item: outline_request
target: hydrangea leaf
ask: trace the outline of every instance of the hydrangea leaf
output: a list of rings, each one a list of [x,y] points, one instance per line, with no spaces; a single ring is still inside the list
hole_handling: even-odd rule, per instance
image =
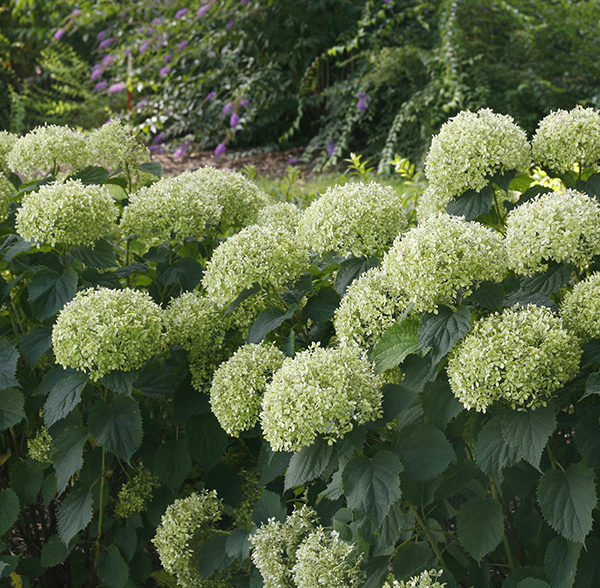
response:
[[[568,541],[561,537],[556,537],[548,545],[544,558],[544,565],[547,576],[553,586],[563,588],[571,588],[575,580],[577,569],[577,564],[582,547],[581,543],[575,543]]]
[[[186,425],[189,452],[195,462],[203,469],[207,471],[219,462],[223,455],[230,439],[211,412],[192,416],[188,421]]]
[[[537,491],[537,498],[544,517],[551,527],[569,541],[582,543],[592,528],[592,512],[597,504],[597,498],[594,480],[594,471],[580,464],[573,463],[565,471],[557,470],[551,470],[545,473],[540,480]]]
[[[585,392],[581,399],[582,400],[588,396],[592,395],[596,395],[600,394],[600,371],[598,371],[593,373],[587,378],[586,383]]]
[[[600,410],[597,408],[591,408],[583,414],[575,425],[575,443],[581,455],[587,459],[589,465],[595,468],[600,468],[600,429],[599,425],[600,415]]]
[[[405,578],[409,577],[417,573],[421,570],[431,567],[435,561],[435,556],[428,542],[426,541],[415,542],[417,543],[412,542],[402,545],[396,552],[393,562],[393,569],[396,577]]]
[[[595,588],[597,581],[600,576],[600,541],[597,537],[591,536],[586,541],[585,550],[581,554],[579,559],[575,581],[575,588]]]
[[[254,283],[253,285],[249,287],[244,289],[229,305],[225,311],[225,314],[229,314],[236,310],[240,304],[254,294],[259,292],[261,288],[258,283]]]
[[[333,453],[333,447],[322,439],[318,439],[315,443],[292,455],[285,477],[285,490],[311,481],[323,473],[329,463]]]
[[[474,446],[476,462],[480,469],[489,476],[497,476],[503,468],[513,465],[519,460],[519,455],[517,451],[506,442],[502,433],[502,421],[501,417],[497,416],[491,419],[480,431]]]
[[[259,452],[258,465],[258,469],[260,473],[260,484],[265,485],[272,481],[284,473],[290,461],[292,454],[287,452],[274,452],[268,443],[263,443]]]
[[[420,398],[424,414],[428,421],[436,427],[443,429],[449,421],[465,410],[461,402],[453,395],[451,390],[447,381],[435,381],[426,384]]]
[[[550,295],[561,289],[569,280],[573,271],[573,265],[565,263],[558,263],[554,261],[549,261],[547,270],[543,272],[535,274],[530,277],[524,277],[521,281],[521,289],[527,292],[534,294]]]
[[[228,554],[226,546],[229,535],[218,535],[209,539],[200,549],[197,555],[197,567],[201,576],[204,577],[210,576],[214,571],[228,567],[234,558]]]
[[[37,503],[38,494],[41,489],[43,482],[43,472],[45,465],[35,460],[26,458],[12,463],[9,469],[10,486],[14,489],[23,504],[32,504]]]
[[[494,191],[492,185],[488,185],[478,192],[471,189],[467,190],[458,198],[449,202],[446,207],[448,213],[455,216],[462,216],[468,221],[473,220],[482,215],[488,213],[492,206],[494,195]]]
[[[92,518],[93,512],[93,504],[92,493],[87,489],[82,487],[78,487],[71,490],[62,502],[58,512],[58,530],[61,539],[67,546],[72,538],[89,524]]]
[[[340,266],[336,275],[334,287],[337,293],[341,296],[343,295],[350,284],[362,274],[372,268],[377,266],[379,260],[375,257],[371,257],[367,259],[359,257],[351,257],[343,262]]]
[[[113,245],[105,239],[101,239],[92,246],[82,245],[74,248],[71,252],[74,258],[90,268],[103,269],[113,268],[118,265]]]
[[[109,586],[112,588],[122,588],[128,583],[129,569],[128,565],[121,555],[116,545],[110,545],[102,550],[99,555],[97,564],[98,576],[105,586]]]
[[[151,174],[160,179],[162,175],[162,165],[158,162],[144,162],[138,166],[138,169]]]
[[[267,522],[269,518],[274,518],[281,522],[285,521],[287,514],[287,507],[283,504],[279,495],[269,490],[264,490],[261,494],[259,499],[256,503],[252,515],[252,520],[257,526]]]
[[[61,540],[59,536],[56,534],[51,536],[47,542],[44,545],[42,549],[40,562],[43,567],[48,568],[58,565],[64,561],[68,554],[68,548]]]
[[[16,377],[16,370],[19,353],[14,345],[12,345],[3,339],[0,339],[0,390],[13,387],[21,387]]]
[[[77,179],[86,185],[96,184],[101,185],[105,183],[110,178],[110,173],[104,168],[100,166],[88,166],[67,178],[69,180]]]
[[[56,486],[61,493],[64,490],[71,476],[80,470],[83,464],[83,458],[82,453],[83,445],[89,435],[83,427],[73,425],[63,428],[53,440],[53,452],[52,459],[56,475]]]
[[[41,320],[43,320],[55,314],[62,309],[64,305],[74,297],[76,292],[78,278],[76,272],[70,268],[61,274],[48,268],[43,268],[34,274],[28,288],[28,297],[35,315]]]
[[[24,407],[25,399],[22,393],[18,390],[10,388],[0,391],[0,432],[20,422],[25,416]]]
[[[281,325],[284,321],[292,316],[297,309],[297,305],[293,305],[290,309],[286,311],[280,307],[274,306],[268,307],[260,313],[249,329],[247,340],[248,343],[259,343],[265,338],[267,334]]]
[[[19,349],[21,354],[32,368],[35,366],[44,353],[51,349],[52,345],[51,337],[52,333],[52,328],[48,326],[36,325],[33,328],[22,336],[19,342]]]
[[[0,536],[4,535],[12,526],[18,517],[20,506],[18,496],[12,488],[6,488],[4,489],[0,489]]]
[[[399,323],[392,325],[375,345],[371,354],[371,359],[374,363],[376,373],[380,373],[398,365],[410,354],[415,353],[421,349],[418,338],[418,334],[419,324],[417,320],[411,319],[405,319]]]
[[[56,375],[57,377],[66,376],[61,379],[52,387],[44,405],[43,415],[45,424],[47,428],[51,427],[53,424],[67,416],[79,403],[81,399],[81,394],[87,382],[87,378],[84,374],[76,373],[63,372]]]
[[[164,442],[157,450],[154,457],[154,466],[153,471],[165,485],[172,489],[174,489],[181,485],[186,478],[192,465],[192,460],[188,451],[187,441],[183,439]]]
[[[166,287],[174,285],[178,285],[185,291],[191,291],[200,283],[203,273],[202,265],[195,259],[191,257],[185,257],[170,263],[159,263],[157,267],[157,281],[161,286]]]
[[[418,338],[420,345],[424,348],[431,347],[431,351],[434,363],[438,363],[471,328],[471,314],[469,308],[465,306],[461,306],[455,311],[445,306],[440,306],[437,313],[429,313],[424,316],[420,324],[418,334]]]
[[[334,315],[335,311],[338,307],[340,302],[340,297],[336,290],[330,287],[322,287],[316,296],[309,298],[303,310],[303,315],[315,322],[320,323],[327,323]]]
[[[457,521],[458,533],[461,544],[476,560],[480,560],[485,555],[494,549],[501,541],[504,530],[504,519],[501,505],[491,497],[472,497],[463,505],[458,514]]]

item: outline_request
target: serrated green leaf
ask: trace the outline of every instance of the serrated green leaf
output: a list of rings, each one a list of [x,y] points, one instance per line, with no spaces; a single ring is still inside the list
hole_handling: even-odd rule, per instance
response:
[[[141,444],[143,436],[141,414],[138,404],[134,399],[122,395],[112,396],[109,402],[98,400],[92,407],[88,420],[88,424],[91,434],[100,446],[128,461]]]
[[[598,578],[600,578],[600,541],[597,537],[591,536],[586,541],[585,550],[581,554],[578,562],[577,571],[575,579],[575,588],[597,588]]]
[[[187,441],[183,439],[164,442],[156,451],[154,458],[154,464],[153,471],[158,476],[162,483],[173,489],[181,485],[186,478],[192,465],[192,460],[188,451]]]
[[[174,285],[178,285],[185,291],[193,290],[199,283],[202,279],[203,271],[202,265],[195,259],[191,257],[185,257],[179,259],[172,263],[159,263],[157,267],[157,281],[164,287],[168,287]]]
[[[600,394],[600,371],[598,371],[593,373],[587,378],[586,383],[585,392],[581,399],[582,400],[587,397],[591,395],[596,395]]]
[[[446,209],[449,214],[456,216],[464,216],[466,221],[473,220],[490,211],[493,203],[494,191],[492,185],[487,185],[479,192],[472,190],[468,190],[458,198],[449,202]]]
[[[344,491],[345,491],[348,507],[374,519],[381,524],[387,515],[392,504],[400,498],[400,491],[399,474],[402,469],[402,465],[398,457],[389,451],[381,450],[371,459],[363,455],[356,456],[347,463],[342,473]]]
[[[517,451],[507,444],[502,433],[502,418],[498,416],[492,418],[480,431],[474,446],[476,461],[479,468],[485,473],[490,476],[496,476],[506,467],[512,466],[519,461],[519,455]]]
[[[19,349],[22,355],[30,366],[34,367],[42,356],[45,353],[51,349],[52,345],[51,334],[52,336],[52,328],[47,326],[35,325],[31,330],[22,336],[19,342]]]
[[[73,257],[89,268],[104,269],[114,268],[119,265],[115,254],[115,250],[112,244],[105,239],[101,239],[92,246],[81,245],[71,250]]]
[[[550,470],[541,477],[538,487],[537,494],[538,501],[544,517],[551,527],[569,541],[573,542],[582,543],[592,528],[592,512],[597,503],[597,498],[594,481],[594,471],[580,464],[571,464],[564,472],[560,470]]]
[[[202,577],[210,576],[214,571],[228,567],[232,562],[234,558],[227,553],[226,544],[228,539],[228,535],[216,535],[208,540],[199,550],[196,557],[196,565],[199,572]]]
[[[461,306],[455,311],[445,306],[440,306],[437,314],[431,313],[424,315],[419,326],[418,337],[420,345],[424,348],[431,347],[431,352],[434,363],[438,363],[470,329],[471,325],[471,314],[469,308],[465,306]]]
[[[414,403],[417,398],[417,394],[402,385],[388,384],[382,387],[383,401],[383,415],[382,419],[386,423],[396,419],[403,411]]]
[[[41,554],[41,565],[46,568],[50,568],[60,564],[66,559],[68,552],[67,546],[62,542],[59,536],[56,534],[50,537],[48,541],[44,545]]]
[[[285,472],[289,464],[292,454],[285,452],[273,452],[268,443],[264,442],[261,447],[258,460],[258,468],[260,475],[260,485],[266,485]]]
[[[27,504],[37,503],[38,495],[42,487],[44,477],[43,472],[45,465],[39,462],[28,458],[16,461],[12,463],[9,469],[9,473],[10,487],[14,489],[22,503]]]
[[[81,394],[87,382],[87,377],[83,374],[57,374],[57,378],[63,375],[67,375],[56,382],[51,389],[45,403],[43,413],[45,425],[48,428],[58,421],[66,417],[79,403],[81,399]]]
[[[100,166],[87,166],[74,174],[70,175],[68,179],[78,179],[84,184],[89,185],[93,184],[100,185],[104,184],[110,178],[110,173],[104,168]]]
[[[403,500],[398,500],[392,506],[382,524],[373,549],[373,556],[391,555],[395,548],[396,543],[399,538],[404,539],[408,538],[412,533],[412,528],[414,524],[414,517],[410,511],[406,514],[403,510]]]
[[[268,490],[263,490],[258,501],[256,503],[253,510],[252,519],[255,524],[259,527],[262,523],[266,523],[269,518],[274,518],[281,522],[285,521],[287,514],[287,510],[279,495]]]
[[[393,443],[393,449],[399,457],[404,467],[404,475],[412,480],[426,480],[436,476],[443,472],[450,463],[456,459],[456,455],[452,446],[442,431],[427,423],[417,423],[405,427],[399,431]]]
[[[577,563],[582,548],[582,544],[567,541],[561,537],[555,537],[549,544],[544,557],[544,565],[548,578],[553,586],[559,588],[572,588],[575,579],[577,568]]]
[[[545,581],[538,578],[529,577],[522,580],[517,584],[517,588],[551,588],[551,586]]]
[[[212,412],[192,416],[186,424],[186,428],[189,453],[197,464],[203,469],[207,471],[209,470],[220,461],[229,443],[229,437],[219,424]]]
[[[471,497],[461,508],[457,517],[457,525],[459,538],[462,545],[476,560],[480,560],[485,555],[493,550],[501,541],[504,530],[503,514],[501,505],[491,497]]]
[[[516,175],[516,170],[511,170],[506,172],[496,174],[490,178],[490,181],[503,191],[508,192],[510,184]]]
[[[294,314],[298,306],[293,304],[290,309],[286,311],[280,307],[274,306],[270,306],[261,312],[251,326],[248,333],[247,343],[260,343],[268,333],[280,326],[283,322]]]
[[[341,296],[343,296],[348,286],[363,273],[372,268],[377,266],[379,260],[377,258],[373,257],[366,259],[353,257],[342,262],[337,272],[334,286],[337,293]]]
[[[554,302],[546,295],[541,293],[534,293],[523,290],[517,290],[519,291],[512,292],[506,296],[503,305],[509,307],[509,306],[518,305],[524,307],[529,305],[544,306],[557,313],[558,308]]]
[[[525,277],[521,279],[521,289],[527,292],[534,294],[549,295],[554,293],[561,289],[569,280],[573,271],[573,266],[565,263],[560,264],[553,261],[548,262],[548,269],[544,272],[536,274],[530,277]]]
[[[424,390],[421,395],[421,402],[426,419],[433,425],[443,430],[448,422],[465,410],[463,405],[453,394],[447,381],[437,381],[426,384]]]
[[[483,281],[475,291],[469,296],[468,301],[471,304],[487,310],[497,310],[502,304],[505,294],[503,285],[498,283],[487,281]]]
[[[12,488],[6,488],[4,489],[0,489],[0,536],[4,535],[12,526],[16,520],[18,516],[20,508],[20,504],[18,496]]]
[[[383,335],[375,345],[371,353],[371,359],[374,363],[376,373],[380,373],[386,370],[391,369],[400,364],[410,354],[415,353],[421,349],[418,338],[419,322],[414,319],[405,319],[401,322],[393,325],[387,329]]]
[[[584,187],[583,191],[591,197],[598,200],[600,196],[600,174],[596,173],[590,176],[587,180]]]
[[[329,462],[333,453],[333,447],[322,439],[318,439],[313,445],[304,448],[300,451],[292,455],[285,476],[285,490],[293,487],[313,480],[323,473]]]
[[[19,353],[14,345],[10,344],[4,339],[0,339],[0,390],[13,387],[21,387],[16,377],[16,370]]]
[[[75,271],[70,268],[61,274],[45,267],[34,274],[28,287],[28,298],[34,313],[40,320],[44,320],[60,311],[66,303],[70,301],[76,294],[78,277]]]
[[[137,380],[139,375],[137,371],[129,372],[125,372],[117,370],[109,373],[104,376],[101,381],[108,389],[118,394],[122,394],[128,396],[132,396],[133,386]]]
[[[262,289],[258,283],[254,283],[251,287],[244,289],[233,302],[229,305],[225,311],[225,314],[229,314],[233,312],[241,303],[254,294],[260,291]]]
[[[334,288],[328,287],[322,287],[316,295],[308,299],[303,311],[303,315],[308,318],[317,323],[325,323],[332,319],[341,299],[339,295]]]
[[[60,506],[58,513],[58,529],[61,540],[67,545],[75,535],[87,527],[92,518],[93,510],[93,504],[92,493],[85,488],[80,487],[72,489],[70,493],[65,497]]]
[[[83,464],[83,445],[87,439],[88,435],[87,431],[83,427],[77,426],[67,426],[59,432],[57,436],[53,439],[53,451],[52,458],[53,464],[56,474],[56,486],[61,493],[64,490],[71,476],[80,470]]]
[[[245,531],[241,529],[237,529],[228,536],[227,537],[225,545],[225,550],[228,556],[233,559],[237,559],[240,561],[244,561],[248,558],[250,549],[249,534]]]
[[[97,567],[98,575],[104,586],[112,588],[122,588],[127,584],[129,573],[129,567],[121,555],[118,549],[115,545],[110,545],[101,551],[98,557]]]
[[[25,400],[23,394],[18,390],[9,388],[9,389],[0,390],[0,432],[15,425],[25,418],[24,405]]]
[[[393,562],[393,568],[395,576],[401,578],[407,578],[416,574],[425,569],[430,569],[435,561],[435,556],[428,542],[424,541],[415,543],[411,542],[404,545],[397,550]]]
[[[152,161],[153,162],[146,162],[139,165],[138,168],[142,171],[147,172],[153,175],[159,179],[162,175],[162,167],[160,163]]]
[[[520,458],[524,459],[537,469],[539,469],[540,460],[548,439],[558,425],[556,419],[553,407],[543,407],[523,412],[519,411],[510,411],[502,417],[502,432],[505,442],[517,453]]]

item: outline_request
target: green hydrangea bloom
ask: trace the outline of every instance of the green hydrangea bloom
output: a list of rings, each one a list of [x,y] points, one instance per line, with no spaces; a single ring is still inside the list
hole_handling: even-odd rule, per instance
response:
[[[546,270],[548,266],[547,261],[568,262],[578,266],[586,266],[595,255],[600,254],[600,205],[587,195],[573,190],[566,190],[562,192],[542,194],[528,201],[511,211],[506,221],[506,247],[510,268],[519,274],[529,275]]]
[[[37,433],[35,437],[27,440],[28,452],[29,456],[33,459],[40,462],[52,462],[53,444],[53,440],[46,428],[42,427]]]
[[[447,583],[441,583],[436,580],[443,574],[442,570],[430,570],[421,572],[419,575],[411,577],[408,581],[399,581],[391,576],[387,579],[382,588],[444,588]]]
[[[497,114],[488,109],[482,109],[477,112],[464,111],[444,123],[437,135],[433,137],[425,165],[425,173],[430,185],[419,202],[419,217],[423,218],[444,210],[448,203],[469,189],[480,191],[488,184],[490,176],[514,170],[525,173],[531,164],[530,146],[524,131],[514,123],[513,117]]]
[[[333,323],[338,339],[342,345],[354,344],[366,351],[373,346],[390,326],[398,321],[408,306],[408,301],[406,297],[391,293],[392,289],[385,274],[378,268],[373,268],[363,274],[349,286],[334,316]]]
[[[532,141],[533,155],[535,161],[554,172],[563,173],[574,168],[574,163],[584,167],[597,166],[600,162],[600,113],[592,108],[584,108],[578,106],[569,111],[559,110],[552,112],[539,122],[538,127]]]
[[[103,186],[83,184],[80,180],[69,180],[64,183],[58,182],[41,186],[38,191],[28,193],[23,197],[22,204],[16,215],[16,231],[25,239],[55,246],[60,244],[69,248],[80,245],[91,245],[115,228],[119,211],[108,190]]]
[[[264,395],[261,421],[264,436],[274,451],[297,451],[312,444],[319,434],[332,441],[342,437],[353,428],[354,423],[360,424],[380,418],[382,400],[379,378],[375,376],[372,365],[364,356],[361,351],[353,346],[326,349],[316,346],[299,353],[293,358],[287,358],[280,369],[276,372]]]
[[[165,513],[162,517],[161,522],[152,541],[157,551],[163,567],[167,572],[175,576],[179,585],[183,588],[211,588],[215,587],[214,577],[210,576],[206,578],[200,576],[197,559],[201,547],[214,536],[213,526],[220,520],[222,513],[222,505],[215,491],[204,490],[193,494],[186,498],[177,500],[167,508]]]
[[[221,223],[224,227],[242,227],[256,222],[260,211],[269,204],[269,196],[255,184],[239,172],[217,169],[210,166],[197,169],[194,174],[204,182],[206,191],[214,195],[222,208]]]
[[[304,541],[296,551],[296,562],[291,570],[297,588],[347,588],[363,586],[364,574],[360,568],[361,558],[355,545],[340,540],[338,532],[326,530],[322,527],[317,527]]]
[[[149,186],[144,187],[130,196],[130,202],[124,209],[120,225],[123,235],[135,234],[149,245],[164,243],[180,244],[187,237],[195,237],[200,240],[205,236],[208,226],[217,224],[222,210],[214,193],[206,191],[204,183],[194,172],[185,172],[177,176],[162,179]]]
[[[233,437],[239,437],[241,432],[252,428],[258,420],[260,412],[262,399],[267,383],[271,381],[273,373],[280,368],[285,358],[284,354],[273,345],[265,344],[246,344],[239,349],[227,361],[220,365],[213,376],[210,394],[211,409],[225,431]]]
[[[500,402],[514,409],[533,409],[545,405],[552,395],[577,374],[582,351],[575,336],[567,331],[560,320],[547,308],[530,305],[525,308],[513,307],[479,320],[471,331],[454,349],[451,353],[447,368],[450,385],[454,394],[466,408],[484,412],[495,402]]]
[[[0,222],[7,218],[9,209],[10,199],[13,195],[13,186],[4,175],[0,174]]]
[[[0,131],[0,170],[7,175],[10,171],[7,160],[8,155],[14,146],[19,137],[15,134],[5,131]]]
[[[471,292],[473,286],[481,281],[501,281],[507,271],[507,260],[503,241],[500,235],[479,223],[465,221],[463,217],[455,217],[439,212],[397,238],[389,252],[382,261],[381,267],[390,284],[396,289],[398,296],[406,296],[410,302],[414,302],[414,311],[419,312],[436,312],[439,304],[454,304],[459,293],[465,296]]]
[[[287,202],[282,202],[271,204],[260,210],[259,217],[257,223],[263,226],[275,226],[284,228],[291,232],[295,232],[301,217],[301,210],[295,204]]]
[[[381,255],[387,250],[397,235],[407,227],[408,223],[402,200],[393,188],[372,182],[368,184],[357,182],[331,187],[305,210],[298,225],[297,234],[300,240],[305,243],[315,252],[320,254],[330,251],[358,256]]]
[[[62,169],[64,174],[67,170],[77,170],[85,166],[88,155],[85,135],[81,132],[65,126],[47,125],[37,127],[16,141],[7,157],[7,163],[10,170],[22,174],[28,178],[36,174],[45,174]]]
[[[561,317],[565,326],[572,331],[583,341],[587,341],[591,339],[600,339],[600,272],[595,272],[581,282],[575,285],[572,291],[568,292],[562,302],[560,308]]]
[[[271,518],[256,531],[250,538],[252,548],[251,555],[252,561],[261,574],[265,588],[296,588],[292,576],[292,568],[295,562],[296,551],[303,541],[315,528],[317,516],[314,510],[304,504],[301,508],[296,508],[283,524]]]
[[[91,380],[98,380],[113,370],[129,371],[139,368],[154,355],[161,352],[165,347],[163,312],[152,300],[148,294],[130,289],[117,290],[101,288],[97,290],[89,289],[80,292],[60,311],[52,332],[52,341],[57,362],[65,368],[69,367],[88,373]]]
[[[133,476],[122,486],[117,495],[117,502],[115,508],[115,516],[121,518],[127,518],[133,514],[144,512],[148,503],[151,499],[155,488],[160,486],[158,478],[147,469],[144,465],[140,463],[137,468]]]
[[[283,289],[285,284],[302,274],[308,268],[308,252],[305,246],[288,231],[278,227],[251,225],[230,237],[216,248],[206,268],[203,280],[203,285],[207,292],[221,307],[226,308],[244,290],[251,287],[256,283],[263,288],[275,293]]]

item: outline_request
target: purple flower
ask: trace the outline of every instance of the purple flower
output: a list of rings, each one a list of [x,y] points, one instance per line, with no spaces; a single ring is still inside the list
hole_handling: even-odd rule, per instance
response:
[[[248,4],[249,0],[241,0],[241,5],[244,5]]]
[[[220,142],[216,147],[214,151],[215,158],[224,155],[227,149],[225,142]]]
[[[114,60],[113,56],[108,54],[102,58],[100,66],[104,69],[105,69],[111,66]]]
[[[335,153],[336,145],[336,143],[331,139],[329,139],[327,146],[327,152],[330,157]]]
[[[163,58],[163,63],[168,63],[171,59],[172,55],[170,54],[166,54]]]
[[[229,20],[226,24],[225,26],[226,30],[231,30],[235,25],[235,21],[233,20]]]
[[[63,29],[58,29],[54,34],[53,36],[54,40],[58,42],[59,41],[61,40],[65,33],[65,30]]]
[[[186,153],[190,146],[188,141],[183,141],[179,146],[175,152],[174,155],[175,158],[180,158]]]
[[[211,4],[205,4],[199,8],[196,14],[196,17],[200,17],[205,15],[209,10],[211,6],[209,5]]]
[[[363,113],[367,110],[368,105],[369,97],[365,92],[357,92],[354,96],[358,99],[356,107],[358,111],[358,112]]]
[[[107,85],[107,81],[103,80],[102,80],[95,85],[94,90],[98,92],[102,91]]]
[[[230,118],[230,127],[232,128],[236,127],[239,123],[240,121],[240,117],[237,113],[233,113]]]
[[[249,100],[245,98],[241,99],[239,103],[241,105],[239,106],[245,107],[249,106]]]
[[[164,142],[166,138],[164,133],[162,132],[160,132],[153,138],[152,143],[153,145],[157,145],[162,143]]]
[[[157,18],[152,19],[151,24],[156,25],[158,25],[162,23],[162,19],[157,17]]]
[[[123,82],[116,82],[118,83],[111,84],[108,88],[108,92],[112,94],[115,94],[123,91],[126,90],[126,84]]]
[[[288,164],[292,165],[296,165],[300,162],[299,161],[297,158],[293,157],[289,157],[288,160]]]
[[[175,13],[174,18],[177,19],[178,19],[184,16],[189,12],[189,8],[182,8]]]
[[[104,49],[110,46],[114,40],[114,38],[110,37],[109,38],[103,39],[99,44],[99,49]]]
[[[98,40],[102,40],[108,33],[108,30],[102,30],[97,34],[97,38]]]
[[[224,115],[228,115],[232,112],[233,108],[233,104],[231,102],[227,102],[223,107],[222,110],[222,114]]]
[[[171,70],[171,67],[169,66],[164,66],[164,67],[160,69],[159,73],[160,77],[163,77],[169,74]]]
[[[95,64],[90,75],[90,79],[94,81],[98,79],[102,76],[103,72],[102,68],[99,64]]]
[[[141,99],[136,105],[136,110],[140,110],[148,104],[148,99],[146,98]]]
[[[140,46],[138,52],[140,54],[144,52],[150,47],[151,43],[150,39],[146,41],[144,41]]]
[[[150,145],[148,148],[151,152],[156,153],[165,153],[165,148],[160,145]]]
[[[186,40],[184,40],[180,42],[178,46],[178,51],[180,51],[180,52],[185,49],[188,45],[188,41]]]
[[[210,91],[207,95],[206,94],[205,101],[211,101],[215,99],[217,94],[216,95],[216,91]]]
[[[71,16],[76,17],[74,16],[78,16],[83,12],[80,9],[76,8],[72,10],[71,15]]]
[[[124,56],[127,57],[133,54],[132,49],[129,48],[124,51]]]
[[[391,4],[393,0],[384,0],[384,2],[387,6],[391,5]]]

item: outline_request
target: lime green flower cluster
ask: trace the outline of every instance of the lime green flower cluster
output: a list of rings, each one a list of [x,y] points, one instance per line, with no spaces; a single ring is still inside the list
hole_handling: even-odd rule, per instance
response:
[[[53,328],[52,339],[56,361],[65,368],[69,367],[88,373],[91,380],[96,381],[113,370],[129,371],[139,368],[150,358],[164,349],[166,344],[164,332],[163,311],[155,304],[147,293],[129,289],[117,290],[101,288],[97,290],[89,289],[80,292],[60,312]]]
[[[420,200],[418,211],[421,218],[443,211],[448,203],[470,189],[480,191],[488,184],[490,176],[514,170],[518,172],[526,172],[531,163],[530,147],[525,132],[515,124],[512,117],[495,113],[488,109],[482,109],[477,112],[463,111],[445,123],[438,134],[433,137],[425,166],[425,173],[429,183],[429,188]]]
[[[10,151],[11,151],[19,137],[15,134],[5,131],[0,131],[0,171],[6,174],[10,172],[10,169],[8,165],[7,158]]]
[[[569,111],[561,110],[554,111],[541,120],[532,141],[533,155],[535,161],[553,172],[562,173],[573,169],[575,164],[581,168],[595,166],[600,163],[600,113],[592,108],[584,108],[578,106]]]
[[[141,189],[130,196],[130,202],[124,209],[120,225],[121,231],[126,235],[135,234],[149,245],[155,245],[166,242],[174,244],[182,243],[187,236],[202,239],[210,225],[218,224],[222,209],[214,193],[206,190],[205,184],[195,172],[185,172],[175,177],[163,178],[151,185]]]
[[[447,367],[450,384],[454,394],[466,408],[484,412],[495,402],[500,402],[514,409],[534,409],[546,404],[551,395],[576,375],[582,352],[576,337],[564,328],[561,320],[547,308],[530,305],[525,308],[513,307],[479,320],[471,331],[452,351]]]
[[[147,469],[141,462],[136,469],[134,474],[121,488],[118,493],[115,509],[115,516],[122,518],[126,518],[135,513],[140,513],[144,511],[153,494],[154,489],[160,486],[158,478]]]
[[[276,293],[282,289],[286,283],[301,275],[308,266],[308,249],[288,231],[279,227],[252,225],[230,237],[215,249],[211,258],[207,265],[203,280],[203,285],[209,296],[225,308],[245,289],[250,288],[256,283],[263,288]]]
[[[444,571],[441,570],[430,570],[421,572],[418,576],[414,576],[406,581],[399,581],[391,576],[387,579],[382,588],[444,588],[447,583],[441,583],[437,581]]]
[[[295,562],[296,553],[300,545],[315,528],[317,517],[316,512],[308,506],[304,505],[294,510],[284,523],[279,522],[272,518],[258,529],[250,538],[252,548],[251,557],[254,564],[261,574],[265,588],[294,588],[295,586],[292,576],[292,569]]]
[[[547,261],[568,262],[578,266],[586,266],[595,255],[600,254],[600,204],[585,194],[571,189],[558,193],[549,193],[540,195],[516,208],[508,216],[506,226],[506,247],[510,268],[519,274],[529,275],[546,270],[548,266]]]
[[[298,225],[297,234],[300,240],[305,243],[315,252],[320,254],[330,251],[358,256],[381,255],[387,250],[397,235],[407,227],[408,223],[402,200],[393,188],[372,182],[367,184],[357,182],[331,187],[305,210]]]
[[[220,170],[209,166],[197,169],[194,173],[204,182],[206,191],[214,195],[222,208],[221,223],[224,227],[234,227],[239,228],[256,222],[260,211],[269,204],[269,196],[255,184],[240,173],[226,170]]]
[[[417,227],[398,237],[382,262],[381,267],[388,280],[396,288],[398,296],[407,296],[409,301],[414,303],[414,311],[436,312],[439,304],[454,304],[458,294],[468,295],[474,284],[484,280],[501,281],[507,271],[507,260],[503,241],[500,235],[479,223],[466,221],[461,217],[454,217],[441,212],[426,219]]]
[[[378,268],[373,268],[363,274],[349,286],[335,314],[333,322],[339,342],[343,345],[356,345],[365,351],[374,345],[388,328],[397,321],[408,306],[408,300],[406,296],[391,293],[392,289],[385,274]]]
[[[271,380],[274,372],[280,368],[285,358],[284,354],[273,345],[265,344],[247,344],[240,348],[214,372],[210,393],[211,408],[224,430],[233,437],[239,437],[240,433],[253,427],[258,420],[261,408],[262,399],[267,385]]]
[[[54,246],[58,244],[71,248],[80,245],[91,245],[116,227],[116,222],[119,212],[108,190],[103,186],[83,184],[80,180],[69,180],[64,183],[58,182],[41,186],[38,191],[28,193],[23,197],[22,204],[16,215],[16,231],[25,239]]]
[[[312,444],[318,435],[323,435],[331,442],[340,438],[352,429],[354,423],[359,424],[374,420],[381,416],[382,399],[379,379],[375,376],[372,365],[358,348],[351,346],[327,349],[315,345],[299,353],[293,358],[287,358],[266,388],[261,416],[263,435],[274,451],[297,451]]]
[[[262,226],[275,226],[284,228],[291,232],[295,232],[301,217],[301,211],[295,204],[288,202],[278,202],[280,203],[271,204],[260,210],[258,224]]]
[[[600,339],[600,272],[595,272],[574,287],[572,291],[568,292],[562,302],[560,308],[561,317],[566,328],[572,331],[583,341],[587,341],[591,339]]]
[[[177,500],[167,508],[165,513],[162,517],[161,522],[152,541],[158,553],[162,565],[167,572],[175,576],[179,585],[183,588],[212,588],[216,585],[211,576],[204,578],[200,576],[196,560],[200,549],[208,540],[214,536],[213,525],[219,521],[222,515],[222,505],[215,490],[209,491],[203,490],[186,498]]]
[[[44,175],[51,172],[56,173],[60,170],[78,170],[86,165],[88,154],[86,146],[86,136],[81,132],[65,126],[47,125],[37,127],[16,141],[7,157],[7,163],[10,170],[23,174],[28,178],[37,173]]]
[[[29,456],[33,459],[40,462],[51,462],[53,449],[53,440],[46,428],[42,427],[32,439],[28,439],[27,443]]]
[[[8,214],[10,199],[13,194],[13,189],[12,185],[4,175],[0,173],[0,222],[6,219]]]

